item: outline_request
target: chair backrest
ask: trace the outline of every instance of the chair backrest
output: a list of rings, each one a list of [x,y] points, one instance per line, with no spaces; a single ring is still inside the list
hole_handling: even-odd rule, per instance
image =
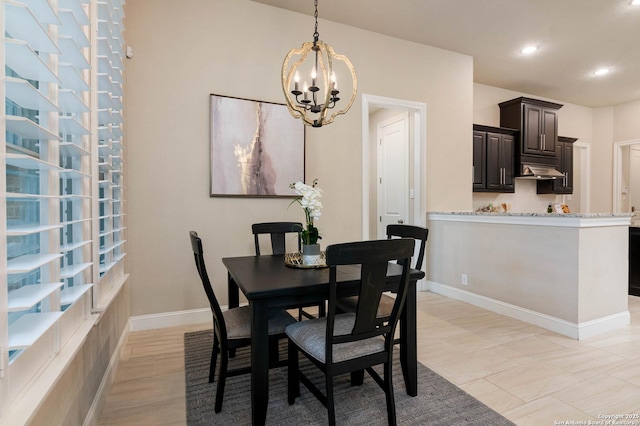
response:
[[[190,236],[191,244],[194,255],[196,267],[207,297],[210,303],[212,313],[214,321],[214,331],[217,335],[220,341],[226,340],[227,336],[226,330],[226,326],[219,303],[212,288],[206,269],[203,253],[202,240],[195,231],[190,231]]]
[[[393,237],[408,238],[412,238],[420,243],[419,253],[416,259],[415,269],[421,270],[425,252],[425,248],[429,232],[427,228],[412,225],[396,224],[388,224],[386,231],[388,240]]]
[[[287,233],[294,233],[299,234],[303,229],[302,224],[298,222],[269,222],[265,223],[257,223],[252,225],[252,232],[254,236],[255,252],[258,257],[260,254],[259,235],[264,234],[270,234],[272,254],[281,255],[286,253],[286,242],[285,238]],[[298,251],[300,250],[301,246],[300,238],[298,236]]]
[[[413,239],[407,238],[346,243],[327,246],[326,251],[326,260],[330,270],[329,301],[327,315],[327,360],[332,359],[331,345],[364,339],[380,335],[385,335],[387,350],[391,347],[395,330],[400,313],[404,305],[409,279],[410,262],[415,243]],[[353,331],[349,335],[333,336],[334,320],[336,313],[336,303],[338,291],[336,277],[338,265],[361,265],[361,275],[359,285],[359,299]],[[387,278],[387,270],[389,261],[397,260],[402,267],[402,273],[397,290],[397,296],[390,317],[378,318],[377,313],[381,296],[385,289]]]

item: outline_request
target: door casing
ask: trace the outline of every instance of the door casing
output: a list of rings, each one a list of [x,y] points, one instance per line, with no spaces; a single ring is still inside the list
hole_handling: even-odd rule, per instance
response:
[[[426,227],[426,187],[427,117],[427,107],[425,103],[385,97],[369,94],[362,94],[362,227],[362,239],[369,239],[369,230],[370,176],[375,165],[370,165],[370,143],[369,116],[371,108],[383,108],[406,109],[412,118],[409,131],[412,136],[413,146],[413,155],[409,161],[413,163],[413,174],[410,178],[410,188],[414,190],[413,224]]]

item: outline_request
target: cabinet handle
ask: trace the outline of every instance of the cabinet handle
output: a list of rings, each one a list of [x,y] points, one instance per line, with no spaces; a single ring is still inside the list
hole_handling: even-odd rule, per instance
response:
[[[542,134],[542,150],[545,151],[546,149],[546,134]]]

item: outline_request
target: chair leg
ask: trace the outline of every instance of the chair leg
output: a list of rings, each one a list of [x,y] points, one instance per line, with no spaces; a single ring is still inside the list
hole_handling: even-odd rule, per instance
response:
[[[318,305],[318,317],[326,317],[326,306],[325,302],[322,302],[322,303]]]
[[[336,422],[335,418],[334,395],[333,382],[333,378],[328,372],[325,376],[326,382],[326,392],[328,417],[329,425],[331,426],[335,426]]]
[[[395,406],[393,386],[392,375],[392,362],[390,361],[384,364],[384,376],[386,400],[387,408],[388,422],[389,426],[396,426],[396,419]]]
[[[279,360],[279,340],[276,338],[270,335],[269,340],[269,364],[270,366],[274,366],[278,364]]]
[[[363,384],[364,374],[364,370],[358,370],[350,373],[351,381],[351,386],[359,386]]]
[[[217,356],[219,352],[219,345],[217,337],[214,332],[214,339],[211,358],[210,366],[209,379],[209,383],[213,383],[214,381],[216,364],[217,360]]]
[[[299,366],[297,346],[289,340],[288,343],[288,359],[287,363],[288,367],[288,401],[289,405],[294,404],[296,397],[300,396],[300,390],[298,372]]]
[[[228,363],[228,351],[226,347],[221,352],[221,359],[220,370],[216,394],[215,408],[214,410],[216,414],[221,412],[224,393],[224,390],[226,379]]]

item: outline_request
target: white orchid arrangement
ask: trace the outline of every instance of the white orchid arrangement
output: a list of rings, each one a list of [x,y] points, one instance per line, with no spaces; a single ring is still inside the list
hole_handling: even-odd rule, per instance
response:
[[[319,200],[323,192],[316,186],[318,181],[315,178],[312,185],[308,185],[301,181],[290,184],[290,188],[294,189],[296,194],[300,196],[292,201],[300,204],[306,216],[306,228],[301,233],[301,237],[304,244],[308,245],[313,244],[317,244],[317,240],[321,238],[317,229],[314,225],[314,220],[318,220],[321,215],[322,204]]]

